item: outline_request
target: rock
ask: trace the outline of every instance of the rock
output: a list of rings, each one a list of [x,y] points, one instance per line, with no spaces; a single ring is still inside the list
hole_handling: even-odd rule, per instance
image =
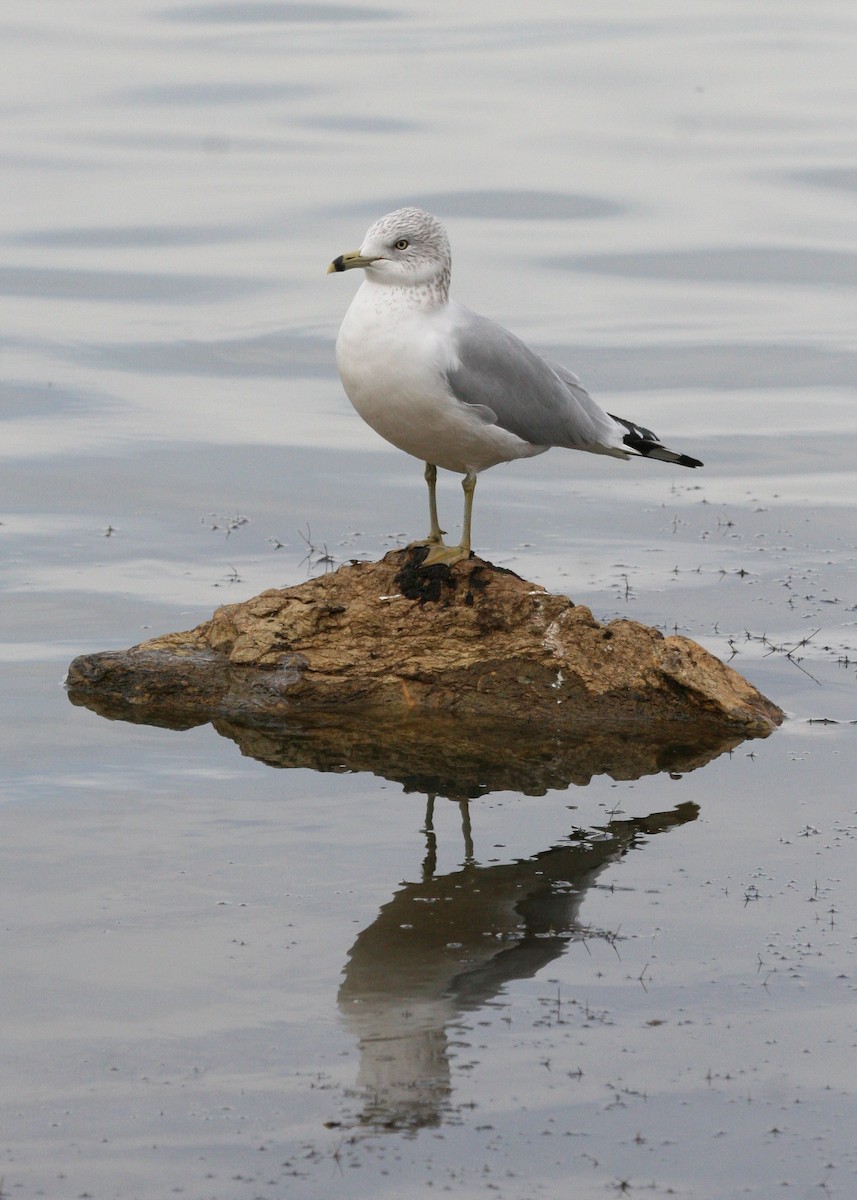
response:
[[[475,557],[452,566],[420,567],[424,550],[392,550],[378,563],[357,562],[290,588],[268,590],[247,601],[218,608],[210,620],[190,631],[160,636],[128,650],[81,656],[72,663],[68,675],[69,698],[110,716],[184,728],[210,719],[256,756],[286,765],[302,755],[341,758],[346,743],[362,764],[338,769],[377,769],[388,778],[429,777],[442,757],[456,773],[465,794],[479,794],[479,776],[505,755],[521,776],[538,764],[545,787],[602,769],[626,777],[707,759],[747,737],[767,736],[783,719],[783,713],[737,673],[686,637],[668,636],[630,620],[599,623],[588,609]],[[463,762],[482,759],[468,784],[462,776]],[[550,770],[562,746],[562,766]],[[491,742],[491,753],[474,753]]]

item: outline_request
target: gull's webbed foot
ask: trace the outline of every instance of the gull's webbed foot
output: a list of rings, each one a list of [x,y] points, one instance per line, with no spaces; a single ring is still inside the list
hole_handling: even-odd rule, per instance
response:
[[[426,542],[415,544],[428,546],[428,553],[419,567],[426,567],[442,563],[447,565],[451,565],[470,558],[472,552],[469,546],[460,545],[456,546],[449,546],[442,542],[433,545]]]
[[[444,547],[443,536],[444,531],[439,531],[437,535],[431,534],[422,539],[417,539],[407,544],[405,548],[409,550],[422,547]]]

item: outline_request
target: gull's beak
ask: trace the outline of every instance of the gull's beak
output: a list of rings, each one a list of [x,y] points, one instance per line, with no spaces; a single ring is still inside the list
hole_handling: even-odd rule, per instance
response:
[[[364,256],[358,251],[353,251],[341,255],[334,259],[328,267],[326,273],[341,272],[355,268],[363,268],[372,264],[377,258]]]

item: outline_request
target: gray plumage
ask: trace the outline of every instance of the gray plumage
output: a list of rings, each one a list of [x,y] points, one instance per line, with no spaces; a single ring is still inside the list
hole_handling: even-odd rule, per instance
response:
[[[498,424],[531,445],[567,448],[623,455],[615,446],[617,438],[616,423],[592,399],[572,372],[539,356],[517,337],[495,322],[456,304],[456,349],[459,365],[446,373],[454,396],[464,403],[481,406],[493,413]]]

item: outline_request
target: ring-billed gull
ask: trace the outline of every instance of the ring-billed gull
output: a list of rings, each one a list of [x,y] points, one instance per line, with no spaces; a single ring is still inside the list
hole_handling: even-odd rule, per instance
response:
[[[472,502],[478,473],[494,465],[561,447],[624,458],[639,456],[691,467],[702,466],[699,460],[667,449],[649,429],[602,411],[570,370],[541,358],[508,330],[449,299],[451,256],[446,230],[432,214],[409,206],[382,217],[370,227],[359,250],[340,255],[328,266],[328,273],[363,268],[366,275],[343,320],[336,343],[336,361],[346,394],[361,417],[387,441],[425,462],[431,526],[427,540],[415,544],[430,548],[424,564],[455,562],[470,555]],[[462,474],[465,499],[460,545],[446,546],[437,516],[436,487],[437,467]]]

